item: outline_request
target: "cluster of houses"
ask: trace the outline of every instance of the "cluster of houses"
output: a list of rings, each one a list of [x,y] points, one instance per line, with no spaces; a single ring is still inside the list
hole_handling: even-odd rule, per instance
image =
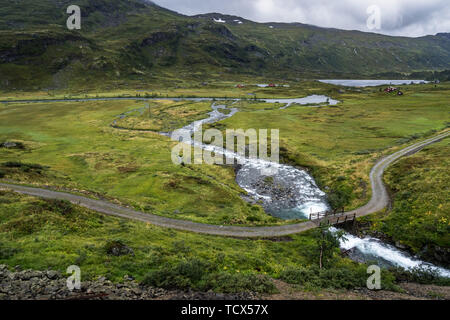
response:
[[[403,94],[403,92],[399,89],[395,87],[389,87],[385,89],[384,88],[384,92],[388,93],[397,92],[397,95],[402,96]]]

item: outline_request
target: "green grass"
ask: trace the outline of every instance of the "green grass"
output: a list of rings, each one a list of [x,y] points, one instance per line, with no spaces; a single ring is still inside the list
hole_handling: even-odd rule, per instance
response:
[[[142,130],[146,130],[158,132],[170,132],[183,127],[195,121],[207,118],[208,117],[207,113],[211,112],[211,102],[186,102],[186,101],[175,103],[172,101],[156,101],[148,104],[149,108],[140,109],[127,115],[125,118],[117,119],[115,126],[123,129]]]
[[[448,262],[442,252],[450,248],[450,205],[448,199],[450,198],[449,187],[450,178],[448,168],[450,163],[448,157],[450,150],[450,141],[447,139],[439,143],[428,147],[417,154],[401,160],[388,170],[385,179],[391,190],[393,199],[393,208],[389,213],[375,215],[362,220],[370,223],[370,230],[384,233],[394,241],[409,247],[415,253],[426,259],[437,260],[436,256],[442,259],[441,263],[448,266]]]
[[[31,268],[39,270],[50,268],[63,271],[70,265],[75,264],[81,266],[83,281],[102,275],[113,281],[122,281],[124,274],[132,275],[139,281],[166,287],[182,287],[191,286],[200,289],[212,289],[224,292],[252,290],[259,287],[261,291],[272,291],[271,286],[264,277],[278,277],[285,268],[309,267],[318,263],[311,261],[306,253],[308,249],[314,247],[314,241],[308,233],[283,238],[286,241],[254,240],[242,240],[194,234],[156,227],[152,225],[109,217],[59,201],[42,200],[28,196],[23,196],[0,190],[0,262],[11,266],[20,265],[24,268]],[[107,253],[112,240],[123,244],[132,249],[133,254],[114,256]],[[358,270],[358,265],[336,254],[334,267],[349,270]]]
[[[298,24],[276,24],[272,30],[268,24],[255,23],[248,21],[240,25],[214,23],[211,15],[208,19],[183,16],[148,3],[144,6],[141,0],[63,0],[56,2],[52,0],[23,0],[19,2],[0,0],[0,71],[2,75],[0,88],[13,92],[25,89],[34,91],[43,90],[87,90],[97,87],[106,90],[119,87],[126,89],[141,86],[158,86],[169,83],[182,87],[188,82],[201,82],[228,79],[243,81],[257,75],[262,79],[261,83],[308,78],[367,77],[376,73],[379,78],[391,74],[402,78],[415,71],[440,71],[449,68],[450,44],[445,34],[418,38],[392,37],[378,34],[320,28]],[[73,4],[79,5],[83,11],[82,28],[78,31],[69,31],[66,27],[66,8]],[[435,74],[423,72],[415,74],[422,77],[426,75],[434,79]]]
[[[212,126],[222,130],[230,128],[280,129],[281,156],[284,161],[308,169],[324,191],[330,194],[339,191],[349,192],[346,207],[351,208],[359,207],[370,199],[371,193],[368,175],[377,159],[413,142],[442,130],[448,126],[450,106],[448,99],[450,92],[449,83],[436,88],[432,85],[403,87],[406,96],[400,97],[380,92],[375,88],[370,88],[360,93],[347,92],[336,96],[342,102],[337,106],[314,108],[294,105],[284,110],[279,110],[279,106],[269,104],[253,103],[246,104],[239,113],[232,117]]]
[[[100,195],[109,199],[132,205],[140,210],[169,217],[216,224],[256,225],[261,224],[276,224],[277,220],[265,214],[261,207],[248,204],[239,197],[243,191],[235,184],[233,168],[229,167],[188,165],[183,167],[172,164],[171,149],[175,144],[169,138],[153,133],[113,129],[110,125],[117,116],[123,112],[143,107],[143,102],[121,102],[100,102],[41,104],[24,105],[18,104],[0,106],[0,135],[2,141],[17,140],[25,145],[25,150],[0,149],[0,170],[5,173],[5,178],[27,184],[40,185],[50,185],[56,188],[87,194],[94,197]],[[19,168],[10,168],[3,163],[18,160],[27,163],[36,163],[47,167],[39,172],[25,172]],[[167,122],[171,119],[178,124],[186,120],[175,111],[171,116],[169,108]],[[198,112],[204,110],[205,104],[192,104],[191,107],[201,107]],[[246,220],[250,216],[259,218],[254,221]],[[188,111],[187,118],[192,116]],[[181,103],[171,103],[176,106]],[[168,102],[161,102],[167,106]]]
[[[19,160],[25,163],[39,164],[47,168],[39,174],[2,166],[0,170],[6,178],[29,184],[47,185],[93,196],[101,196],[126,204],[130,204],[140,210],[175,218],[217,224],[250,225],[269,225],[283,223],[265,214],[261,207],[247,204],[240,196],[243,192],[235,183],[233,168],[221,166],[191,165],[183,167],[172,165],[171,150],[175,143],[155,133],[114,129],[109,125],[122,113],[145,107],[144,101],[100,101],[27,104],[4,104],[0,106],[0,141],[16,141],[25,144],[24,150],[0,148],[0,163]],[[343,102],[337,107],[312,108],[295,105],[280,111],[278,105],[246,101],[235,104],[241,111],[232,117],[213,126],[220,129],[280,128],[282,160],[308,169],[336,206],[343,204],[348,208],[358,207],[368,201],[371,194],[368,175],[376,159],[446,127],[448,123],[448,106],[449,84],[441,84],[436,89],[433,85],[404,87],[405,96],[399,97],[378,92],[378,88],[369,88],[359,92],[333,93],[334,97]],[[208,103],[151,101],[151,120],[147,120],[148,113],[135,113],[118,124],[129,128],[156,129],[172,129],[202,117],[208,110]],[[306,94],[319,92],[320,84],[315,83],[303,89]],[[286,96],[293,93],[290,88],[281,88]],[[323,93],[335,90],[324,84]]]
[[[62,202],[48,201],[1,191],[0,198],[0,263],[36,269],[55,268],[62,271],[69,265],[78,264],[87,278],[105,275],[112,280],[120,281],[126,273],[152,285],[228,292],[252,290],[271,292],[273,288],[265,276],[277,278],[308,287],[348,288],[363,284],[363,267],[337,255],[328,271],[311,274],[318,261],[312,261],[309,253],[315,246],[312,232],[283,238],[282,242],[263,240],[241,240],[201,235],[164,229],[141,223],[107,217]],[[235,184],[233,168],[220,166],[174,166],[170,160],[171,140],[154,133],[114,129],[109,125],[122,113],[144,107],[144,101],[103,101],[0,105],[0,142],[11,141],[22,143],[23,149],[0,148],[0,171],[5,179],[33,185],[49,185],[56,188],[131,205],[141,210],[175,218],[211,223],[258,226],[283,223],[266,214],[259,206],[251,206],[241,199],[241,189]],[[216,125],[219,129],[232,128],[280,128],[283,161],[308,168],[328,194],[338,191],[350,193],[350,206],[356,206],[367,201],[370,195],[368,187],[368,172],[377,158],[399,149],[448,125],[448,84],[437,86],[415,86],[404,88],[405,97],[388,96],[373,88],[333,95],[343,102],[337,107],[312,108],[296,106],[280,111],[278,105],[247,102],[237,103],[242,112]],[[160,102],[151,101],[157,122],[151,123],[156,129],[183,124],[202,116],[208,107],[201,103]],[[427,172],[419,172],[420,176],[431,183],[418,190],[431,196],[431,184],[442,185],[446,178],[436,167],[436,178],[427,178]],[[446,246],[446,235],[424,230],[433,225],[430,220],[424,226],[423,238]],[[107,253],[112,240],[125,245],[134,253],[116,257]],[[414,157],[425,157],[437,165],[445,156],[447,148],[428,156],[420,154]],[[388,230],[394,230],[407,217],[402,213],[401,218],[383,222]],[[412,234],[417,225],[413,223],[402,235],[406,241]],[[406,171],[403,166],[388,174],[388,180]],[[145,119],[145,114],[134,114],[133,127]],[[446,193],[443,188],[440,197],[445,212]],[[393,288],[391,275],[387,274],[386,287]],[[309,280],[298,280],[298,275],[306,272]],[[431,202],[427,208],[439,207],[440,203]],[[420,220],[421,208],[412,220]],[[302,90],[318,90],[314,86]],[[406,181],[419,177],[412,175]],[[354,280],[348,274],[358,275]],[[334,281],[337,275],[344,277]]]

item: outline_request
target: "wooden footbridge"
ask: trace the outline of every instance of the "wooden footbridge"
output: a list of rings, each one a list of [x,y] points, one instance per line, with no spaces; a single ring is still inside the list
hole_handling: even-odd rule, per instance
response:
[[[343,208],[339,211],[327,211],[315,213],[311,213],[308,219],[316,224],[316,225],[321,226],[322,224],[329,225],[337,225],[342,224],[348,222],[355,221],[357,217],[357,213],[349,214],[345,212],[345,208]]]

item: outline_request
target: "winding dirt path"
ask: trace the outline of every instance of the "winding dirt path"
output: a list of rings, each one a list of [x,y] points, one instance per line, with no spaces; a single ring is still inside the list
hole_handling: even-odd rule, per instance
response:
[[[157,226],[179,230],[212,235],[246,238],[259,238],[276,237],[300,233],[317,227],[317,224],[311,221],[302,223],[282,226],[266,227],[251,227],[221,226],[197,223],[189,221],[173,219],[165,217],[144,213],[110,203],[106,201],[96,200],[68,193],[58,192],[40,188],[35,188],[3,183],[0,183],[0,187],[7,188],[19,193],[44,198],[66,200],[72,203],[107,215],[150,223]],[[388,167],[401,157],[411,155],[418,152],[427,146],[440,141],[450,136],[450,130],[446,132],[410,146],[384,158],[377,162],[371,171],[370,178],[372,186],[372,198],[368,204],[358,209],[345,213],[343,217],[347,216],[352,217],[356,214],[357,218],[375,213],[383,209],[388,205],[389,197],[382,178],[384,171]]]

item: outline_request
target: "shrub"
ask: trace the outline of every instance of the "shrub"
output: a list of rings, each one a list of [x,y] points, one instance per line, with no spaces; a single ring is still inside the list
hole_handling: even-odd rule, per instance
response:
[[[5,172],[1,170],[0,171],[0,179],[3,178],[4,178],[5,174]]]
[[[270,293],[275,292],[275,287],[269,277],[260,275],[253,274],[218,272],[216,268],[209,262],[196,258],[192,258],[173,264],[166,263],[158,269],[152,270],[144,277],[143,284],[145,285],[170,289],[191,289],[203,291],[211,290],[224,293],[253,292]]]
[[[0,259],[8,259],[10,258],[19,252],[19,250],[15,248],[4,247],[3,245],[0,245]]]
[[[353,198],[353,189],[349,185],[340,183],[339,185],[333,186],[331,192],[328,194],[329,202],[333,209],[338,209],[342,208],[346,206],[350,203]]]
[[[369,275],[367,273],[367,266],[363,265],[355,265],[324,269],[320,269],[316,266],[304,268],[287,268],[280,273],[280,279],[286,281],[287,283],[301,285],[309,288],[332,289],[353,289],[366,287]],[[398,288],[395,284],[395,277],[389,270],[382,270],[381,279],[381,285],[383,290],[398,290]]]
[[[105,246],[105,250],[107,254],[115,256],[134,255],[134,251],[129,247],[121,240],[111,240],[113,241],[108,241]]]
[[[20,162],[11,161],[3,163],[3,166],[10,168],[18,168],[22,167],[23,164]]]
[[[42,207],[46,210],[59,213],[63,215],[67,215],[72,213],[74,209],[72,203],[66,200],[49,199],[45,199],[43,204]]]
[[[11,161],[3,163],[3,166],[9,168],[16,168],[20,169],[24,172],[29,172],[32,170],[36,170],[39,174],[40,172],[40,171],[45,169],[42,165],[36,164],[31,164],[23,163],[15,161]]]
[[[213,290],[218,292],[227,293],[249,292],[266,293],[275,293],[276,289],[275,286],[269,277],[262,275],[239,273],[231,273],[222,272],[211,274],[207,277],[203,290]]]
[[[145,277],[143,281],[145,285],[170,289],[185,289],[198,287],[199,283],[212,269],[210,264],[202,260],[195,258],[184,260],[175,265],[167,263],[159,269],[150,271]]]
[[[396,268],[391,268],[390,271],[395,277],[397,281],[406,282],[411,282],[423,284],[433,284],[437,285],[450,286],[450,279],[441,277],[436,270],[429,269],[424,266],[420,266],[410,270],[406,270],[400,267]]]
[[[247,221],[252,222],[258,222],[262,220],[258,217],[256,216],[249,216],[248,218],[247,216]]]
[[[326,269],[320,269],[314,266],[313,267],[303,268],[288,268],[280,273],[280,279],[292,284],[296,284],[316,288],[352,289],[366,286],[367,276],[363,269],[338,268]]]

